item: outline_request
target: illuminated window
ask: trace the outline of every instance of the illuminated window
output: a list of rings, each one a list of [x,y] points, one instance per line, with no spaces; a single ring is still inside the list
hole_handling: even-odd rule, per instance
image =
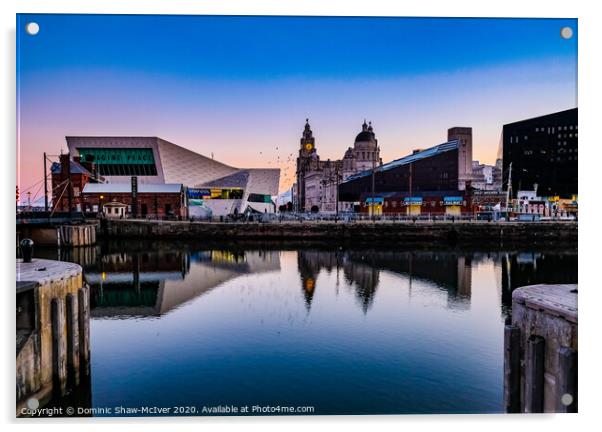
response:
[[[250,195],[249,193],[248,201],[250,202],[267,203],[271,203],[271,197],[270,195],[260,194],[251,193]]]

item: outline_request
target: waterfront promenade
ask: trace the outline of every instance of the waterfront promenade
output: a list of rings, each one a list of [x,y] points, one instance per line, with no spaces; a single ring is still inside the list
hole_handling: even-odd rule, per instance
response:
[[[286,240],[371,242],[424,243],[449,243],[490,245],[533,244],[577,247],[578,224],[574,222],[545,222],[541,223],[519,222],[447,221],[410,221],[402,222],[380,221],[345,222],[323,221],[307,221],[297,222],[285,221],[237,223],[137,220],[106,220],[101,224],[100,235],[106,238],[180,238],[216,240]]]

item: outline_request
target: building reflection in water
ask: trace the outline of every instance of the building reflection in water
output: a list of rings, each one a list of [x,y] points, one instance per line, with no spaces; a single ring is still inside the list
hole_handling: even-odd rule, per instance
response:
[[[510,308],[512,301],[512,291],[519,287],[536,284],[556,284],[577,283],[577,274],[578,262],[577,251],[569,251],[571,250],[560,253],[546,252],[517,252],[513,253],[505,252],[500,254],[502,303],[505,308]]]
[[[470,308],[474,267],[486,262],[493,262],[496,282],[502,305],[502,315],[506,315],[511,303],[511,292],[518,287],[538,283],[576,283],[577,253],[569,251],[555,253],[503,251],[486,252],[452,251],[402,251],[373,249],[351,250],[298,249],[297,254],[297,271],[305,308],[309,312],[319,286],[320,272],[337,273],[337,291],[342,277],[344,287],[352,290],[360,308],[366,314],[374,302],[381,279],[381,272],[389,272],[408,278],[410,289],[413,281],[422,281],[446,294],[448,307],[456,309]],[[80,248],[62,252],[59,259],[77,262],[83,266],[86,280],[91,286],[92,317],[121,317],[160,316],[234,278],[244,275],[280,270],[280,250],[252,250],[230,249],[199,250],[187,246],[161,245],[157,247],[122,247],[118,244],[108,248]]]
[[[339,264],[338,261],[339,257],[336,252],[326,251],[306,250],[308,251],[298,251],[297,258],[298,271],[301,281],[301,287],[307,311],[310,310],[316,287],[316,282],[319,274],[323,269],[330,273],[334,268],[338,268]]]
[[[216,287],[230,280],[245,274],[279,270],[280,266],[278,252],[254,251],[238,251],[216,250],[192,252],[184,250],[159,250],[155,251],[118,252],[105,254],[98,258],[94,264],[85,267],[84,275],[87,283],[91,286],[91,304],[93,317],[145,317],[160,316],[195,298],[207,293]]]
[[[360,306],[365,313],[369,310],[374,301],[380,281],[380,274],[383,270],[406,276],[411,281],[415,279],[424,281],[446,291],[448,295],[448,302],[455,306],[462,305],[469,305],[471,290],[472,258],[464,254],[440,252],[418,252],[367,250],[359,251],[326,251],[300,250],[298,254],[299,272],[301,278],[302,286],[308,309],[311,304],[311,300],[317,287],[315,282],[321,270],[331,272],[333,268],[342,269],[347,286],[353,289]]]
[[[545,252],[493,252],[417,251],[383,251],[379,250],[347,251],[331,251],[299,250],[298,255],[298,264],[301,284],[308,311],[317,288],[316,282],[321,271],[331,272],[335,268],[343,272],[346,284],[353,289],[363,311],[367,313],[374,300],[380,280],[380,271],[387,271],[407,277],[411,286],[412,280],[420,280],[445,291],[447,295],[448,306],[457,309],[470,307],[473,267],[484,262],[493,262],[497,286],[504,310],[503,315],[511,305],[511,292],[521,286],[539,283],[576,283],[576,273],[567,269],[577,269],[577,254],[565,251],[561,253]]]

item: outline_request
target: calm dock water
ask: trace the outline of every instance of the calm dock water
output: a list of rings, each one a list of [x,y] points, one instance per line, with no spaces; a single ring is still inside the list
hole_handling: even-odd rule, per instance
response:
[[[56,403],[94,407],[195,407],[195,411],[181,414],[202,414],[202,407],[231,406],[313,406],[316,414],[437,413],[503,413],[503,353],[504,321],[511,306],[511,290],[532,283],[575,283],[577,279],[577,252],[571,251],[402,250],[389,247],[331,248],[281,246],[204,246],[182,243],[111,243],[84,251],[73,251],[61,258],[79,261],[91,290],[91,386]]]

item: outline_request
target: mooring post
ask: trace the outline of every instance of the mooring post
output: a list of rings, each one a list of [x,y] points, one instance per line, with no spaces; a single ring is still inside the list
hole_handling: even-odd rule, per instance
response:
[[[85,285],[78,290],[78,313],[79,327],[78,331],[79,339],[79,346],[80,366],[82,371],[85,375],[89,375],[89,288]]]
[[[577,373],[577,352],[573,349],[569,347],[560,347],[558,351],[559,371],[559,375],[557,391],[557,401],[556,408],[557,412],[574,413],[578,412],[577,405]]]
[[[34,243],[31,239],[27,238],[22,239],[19,244],[20,246],[21,253],[23,260],[24,263],[31,263],[33,254]]]
[[[67,376],[66,361],[66,343],[64,329],[65,331],[65,308],[63,300],[58,298],[51,299],[51,317],[52,339],[52,360],[53,392],[58,395],[64,395],[66,391],[66,380]]]
[[[66,296],[66,313],[67,335],[67,371],[70,383],[77,386],[79,383],[79,355],[79,332],[78,309],[78,304],[76,296],[71,293]]]
[[[531,335],[527,341],[525,361],[525,413],[543,413],[544,391],[544,370],[545,340],[541,336]]]
[[[521,374],[520,363],[521,356],[520,349],[520,330],[516,325],[507,324],[504,329],[504,402],[506,413],[521,413],[520,387],[520,378]]]

